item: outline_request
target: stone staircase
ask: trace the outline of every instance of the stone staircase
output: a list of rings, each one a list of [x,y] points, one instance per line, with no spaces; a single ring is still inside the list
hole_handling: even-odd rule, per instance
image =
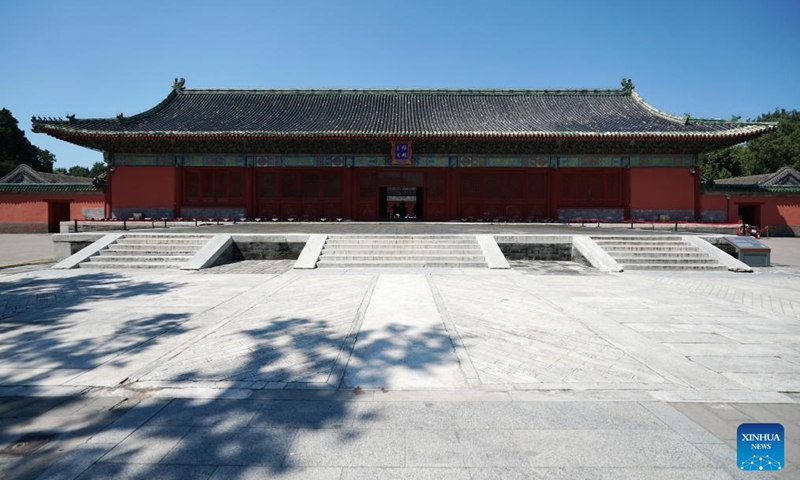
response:
[[[213,235],[194,234],[179,234],[133,233],[126,234],[87,260],[79,264],[79,268],[104,269],[128,269],[132,268],[143,269],[149,268],[168,269],[177,269],[194,256],[199,249],[206,245]]]
[[[727,270],[727,268],[709,255],[690,243],[686,242],[679,236],[668,236],[593,236],[592,239],[626,270]]]
[[[489,268],[483,252],[474,235],[329,235],[317,262],[317,268],[387,268],[398,267],[421,268]]]

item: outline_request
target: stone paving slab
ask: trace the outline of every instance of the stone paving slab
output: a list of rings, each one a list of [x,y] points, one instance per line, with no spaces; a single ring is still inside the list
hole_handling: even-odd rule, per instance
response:
[[[416,388],[429,389],[444,388],[448,389],[466,387],[466,382],[453,349],[453,344],[440,315],[434,298],[423,276],[385,274],[381,276],[376,285],[343,380],[343,387],[382,388]]]
[[[56,433],[47,445],[21,458],[0,454],[0,478],[34,478],[43,472],[58,478],[225,478],[266,475],[278,478],[560,478],[745,478],[735,467],[735,428],[744,421],[779,422],[786,426],[788,464],[780,479],[797,475],[800,387],[800,318],[793,309],[800,300],[800,276],[783,272],[678,274],[648,273],[601,274],[563,266],[518,265],[511,271],[417,269],[284,272],[281,265],[252,265],[209,274],[182,272],[72,272],[28,271],[0,278],[0,430],[0,449],[29,434]],[[343,374],[376,371],[382,380],[371,384],[340,382]]]
[[[254,401],[250,400],[145,402],[135,406],[95,437],[100,441],[78,443],[63,449],[55,459],[21,476],[11,469],[32,459],[0,460],[0,470],[15,478],[85,478],[163,478],[184,475],[219,478],[250,478],[256,475],[279,478],[359,478],[384,472],[390,478],[460,478],[465,474],[485,478],[743,478],[736,469],[732,442],[739,422],[782,420],[787,430],[787,458],[798,458],[800,441],[797,433],[799,404],[749,404],[634,402],[578,402],[557,400],[533,402],[426,402],[421,391],[414,402],[392,400],[393,392],[365,401],[352,393],[349,400]],[[6,398],[6,414],[57,418],[109,405],[113,401],[87,398],[75,400],[24,401]],[[798,467],[790,461],[780,478],[792,478]],[[236,421],[222,421],[228,413]],[[103,434],[118,431],[124,435]]]

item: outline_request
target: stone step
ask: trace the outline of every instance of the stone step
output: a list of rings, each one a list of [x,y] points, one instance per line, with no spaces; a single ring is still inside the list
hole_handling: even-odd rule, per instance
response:
[[[201,246],[190,246],[178,244],[164,245],[159,245],[143,244],[139,245],[111,244],[104,251],[111,251],[128,252],[131,254],[139,254],[133,252],[179,252],[194,253],[200,250]]]
[[[595,243],[602,246],[611,245],[679,245],[685,245],[688,244],[682,241],[677,241],[639,240],[595,240]]]
[[[420,254],[429,255],[441,254],[464,255],[484,255],[480,247],[474,248],[403,248],[330,248],[324,247],[321,254],[363,255],[378,255],[382,254],[405,255],[416,255]]]
[[[105,262],[112,263],[119,262],[142,263],[185,262],[192,258],[191,256],[136,256],[114,255],[99,255],[90,257],[88,261],[92,262],[105,263]]]
[[[152,262],[83,262],[79,264],[79,268],[100,269],[179,269],[182,265],[182,263]]]
[[[488,268],[488,264],[485,262],[440,262],[418,261],[375,262],[339,261],[324,261],[320,260],[317,264],[317,268],[484,268]]]
[[[192,257],[198,250],[172,249],[122,250],[109,248],[99,251],[100,256],[129,256],[136,257],[159,256],[185,256]]]
[[[635,258],[639,257],[656,258],[709,258],[708,254],[700,251],[682,251],[676,252],[671,249],[667,250],[659,251],[629,251],[625,250],[613,251],[607,251],[609,255],[616,259],[621,258]]]
[[[601,240],[605,240],[626,241],[630,240],[651,241],[683,241],[682,236],[656,235],[649,236],[639,235],[630,235],[626,236],[622,235],[602,235],[600,236],[591,236],[591,238],[596,241]]]
[[[366,235],[355,234],[351,235],[328,235],[328,239],[341,239],[345,238],[370,239],[470,239],[474,240],[474,235],[460,235],[456,234],[450,235],[423,234],[419,235],[397,235],[387,234],[383,235],[379,234],[368,234]]]
[[[203,246],[207,244],[208,240],[198,239],[148,239],[136,238],[132,239],[122,238],[115,242],[116,245],[176,245],[199,246]]]
[[[623,269],[628,270],[704,270],[727,271],[727,267],[719,264],[639,264],[623,264]]]
[[[379,239],[367,240],[355,238],[349,239],[329,239],[325,243],[331,245],[478,245],[477,240],[473,239],[447,239],[443,240],[417,239]]]
[[[125,233],[122,238],[201,238],[207,240],[213,238],[214,234],[191,234],[185,233],[181,234],[161,233]]]
[[[375,263],[402,261],[425,262],[443,262],[447,263],[460,262],[485,262],[485,258],[481,255],[392,255],[388,254],[368,255],[353,255],[328,254],[320,256],[319,261],[347,261],[370,262],[377,262]]]
[[[612,257],[616,261],[621,264],[629,265],[634,264],[673,264],[677,265],[682,264],[718,264],[717,260],[709,257],[703,258],[674,258],[652,257],[638,257],[634,258],[626,257]]]
[[[699,252],[700,250],[696,247],[691,245],[677,246],[673,247],[665,246],[632,246],[628,245],[616,246],[607,246],[603,245],[602,248],[607,252],[682,252]]]

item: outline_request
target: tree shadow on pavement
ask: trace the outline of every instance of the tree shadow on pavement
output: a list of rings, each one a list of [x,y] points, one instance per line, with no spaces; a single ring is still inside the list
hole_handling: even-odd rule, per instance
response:
[[[246,348],[248,352],[232,365],[214,370],[214,376],[207,370],[183,371],[171,380],[212,379],[251,383],[252,389],[269,382],[288,382],[282,390],[248,390],[252,394],[246,399],[219,398],[242,391],[235,388],[217,391],[214,399],[178,399],[159,401],[147,407],[151,413],[138,429],[127,426],[124,417],[108,426],[101,437],[117,430],[127,435],[123,441],[105,453],[79,478],[206,478],[215,471],[215,478],[244,478],[255,473],[261,477],[280,478],[284,475],[308,474],[312,479],[321,472],[304,469],[321,466],[334,468],[351,464],[353,450],[369,456],[372,449],[377,449],[375,455],[402,455],[402,443],[386,444],[385,432],[377,442],[364,427],[381,420],[381,414],[368,410],[359,415],[359,401],[374,393],[361,388],[338,390],[334,387],[342,377],[352,344],[349,329],[319,318],[265,319],[257,327],[243,330],[250,341]],[[388,380],[379,374],[401,366],[420,375],[454,358],[452,342],[444,329],[423,329],[412,332],[405,326],[393,325],[385,332],[361,330],[351,361],[369,365],[369,381],[375,385],[387,384]]]
[[[63,440],[88,435],[114,420],[121,414],[120,407],[131,404],[122,398],[100,400],[80,397],[36,397],[39,392],[49,395],[61,388],[67,388],[77,393],[84,389],[77,378],[99,366],[124,366],[131,362],[124,354],[134,349],[138,352],[145,352],[157,343],[157,339],[175,335],[184,331],[182,324],[191,316],[189,311],[173,308],[166,313],[150,308],[140,310],[131,307],[131,302],[152,307],[154,299],[181,285],[175,282],[145,281],[115,273],[44,272],[20,277],[6,277],[0,280],[0,432],[0,477],[5,477],[2,466],[17,465],[23,478],[28,458],[8,449],[21,439]],[[48,448],[43,446],[32,453],[31,460],[48,452]],[[75,387],[60,387],[66,383],[74,383]]]

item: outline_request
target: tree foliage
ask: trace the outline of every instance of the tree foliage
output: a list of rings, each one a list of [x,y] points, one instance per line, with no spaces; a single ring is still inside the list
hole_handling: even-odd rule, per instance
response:
[[[794,110],[776,109],[775,111],[761,115],[754,120],[758,122],[778,122],[778,128],[776,132],[763,136],[749,142],[713,152],[707,155],[701,164],[701,170],[704,177],[712,179],[728,178],[739,176],[772,173],[785,166],[791,166],[800,170],[800,111]]]
[[[17,121],[8,109],[2,108],[0,112],[0,176],[3,176],[21,164],[27,164],[37,171],[52,173],[55,160],[55,155],[48,151],[32,145],[18,125]]]
[[[89,177],[95,178],[104,173],[106,173],[106,166],[105,162],[95,162],[91,168],[89,172]]]
[[[66,175],[81,177],[94,178],[106,172],[106,164],[103,162],[95,162],[91,168],[89,168],[82,166],[73,166],[68,169],[64,168],[58,168],[54,169],[54,173],[58,173]]]

